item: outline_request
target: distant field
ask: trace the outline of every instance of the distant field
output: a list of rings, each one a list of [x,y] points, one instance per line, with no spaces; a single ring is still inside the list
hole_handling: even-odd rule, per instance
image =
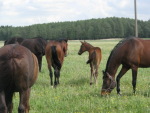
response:
[[[86,63],[88,57],[88,53],[85,53],[80,56],[77,54],[80,46],[80,41],[69,41],[68,50],[68,55],[65,59],[61,72],[60,81],[60,85],[55,89],[50,86],[49,74],[45,57],[43,57],[43,64],[42,71],[39,75],[38,79],[35,85],[32,87],[30,99],[30,113],[150,113],[150,70],[149,68],[146,69],[140,68],[138,72],[137,85],[137,90],[136,95],[132,95],[132,87],[131,82],[132,78],[130,69],[122,78],[120,87],[121,87],[122,96],[117,96],[115,88],[112,92],[110,96],[104,97],[100,97],[100,93],[102,82],[102,76],[103,76],[101,71],[105,69],[106,63],[109,55],[114,46],[118,43],[119,39],[115,40],[96,40],[86,41],[93,45],[102,48],[102,61],[100,65],[99,72],[98,82],[99,81],[97,88],[95,85],[89,86],[90,71],[90,67]],[[13,113],[17,112],[19,102],[18,93],[16,93],[13,100],[14,104]],[[4,42],[1,42],[0,45],[2,46]]]

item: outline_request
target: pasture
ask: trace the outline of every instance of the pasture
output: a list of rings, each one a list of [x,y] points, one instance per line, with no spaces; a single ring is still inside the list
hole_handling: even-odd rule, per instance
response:
[[[30,102],[30,113],[150,113],[150,78],[149,76],[150,72],[150,68],[139,68],[138,72],[137,81],[137,90],[135,96],[132,92],[131,77],[132,79],[131,73],[131,69],[121,78],[120,85],[122,96],[118,96],[115,89],[112,92],[110,96],[105,97],[101,97],[100,93],[101,89],[102,81],[102,72],[105,68],[107,60],[109,56],[110,52],[117,43],[118,43],[119,39],[113,40],[109,40],[98,40],[86,41],[95,46],[99,46],[102,50],[102,60],[99,68],[98,85],[96,87],[94,83],[91,87],[90,84],[90,66],[85,63],[88,59],[88,52],[84,53],[80,56],[77,54],[81,45],[80,41],[68,41],[68,55],[65,59],[60,73],[60,85],[55,89],[50,86],[50,78],[46,60],[44,55],[43,59],[42,68],[37,80],[35,84],[31,89]],[[13,113],[16,113],[18,108],[19,96],[17,92],[14,96],[13,101],[14,104]],[[3,42],[0,42],[1,46],[3,45]]]

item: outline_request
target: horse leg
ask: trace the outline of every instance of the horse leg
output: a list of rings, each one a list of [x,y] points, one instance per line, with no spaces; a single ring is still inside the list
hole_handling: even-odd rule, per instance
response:
[[[58,83],[59,71],[56,67],[54,70],[55,79],[54,82],[54,87],[56,87]]]
[[[20,97],[20,101],[18,109],[18,113],[29,113],[30,106],[29,105],[29,100],[30,92],[30,88],[27,89],[27,90],[19,92]]]
[[[36,58],[38,58],[39,70],[41,73],[42,61],[42,55],[40,55]]]
[[[5,100],[5,95],[4,91],[0,91],[0,113],[7,113],[7,108]]]
[[[50,76],[51,86],[53,86],[53,73],[51,67],[50,69],[49,73],[50,71]]]
[[[98,74],[98,66],[95,71],[95,79],[96,87],[98,84],[98,80],[97,82]]]
[[[57,81],[59,85],[60,72],[60,70],[58,70],[58,74],[57,78],[58,76]]]
[[[13,105],[12,100],[13,96],[13,92],[10,92],[4,95],[6,95],[5,101],[6,99],[6,103],[8,110],[9,113],[12,113]]]
[[[134,95],[136,90],[136,86],[137,74],[137,68],[133,68],[135,69],[132,69],[132,81],[133,91]]]
[[[122,66],[122,68],[118,75],[116,79],[117,83],[117,89],[116,87],[117,91],[117,94],[120,94],[120,80],[123,75],[130,69],[124,66]]]
[[[93,67],[90,63],[91,70],[90,83],[91,86],[93,84],[92,79],[92,78],[94,75],[93,71],[94,73]]]
[[[51,63],[47,61],[48,63],[49,74],[50,78],[50,83],[52,87],[53,85],[53,74],[51,66]]]

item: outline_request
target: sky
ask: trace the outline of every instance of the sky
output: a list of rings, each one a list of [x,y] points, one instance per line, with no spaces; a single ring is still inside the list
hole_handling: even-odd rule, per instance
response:
[[[117,17],[133,18],[134,19],[135,18],[134,13],[134,0],[0,0],[0,26],[4,25],[15,26],[26,26],[36,24],[40,24],[54,22],[74,21],[81,20],[85,20],[95,18]],[[136,0],[137,4],[137,19],[146,21],[150,19],[150,9],[149,4],[150,6],[150,0]]]

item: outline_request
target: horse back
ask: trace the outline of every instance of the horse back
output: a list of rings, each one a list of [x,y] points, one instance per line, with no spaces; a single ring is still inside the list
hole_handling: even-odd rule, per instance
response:
[[[47,42],[47,41],[41,38],[35,38],[31,39],[26,39],[20,44],[26,47],[32,52],[36,55],[43,55],[41,56],[45,55],[45,49]]]
[[[141,40],[142,45],[142,49],[140,53],[140,62],[139,66],[142,67],[150,67],[150,58],[149,60],[150,56],[150,40]]]
[[[26,48],[22,46],[14,44],[10,44],[5,46],[0,49],[0,74],[0,84],[3,84],[3,87],[0,87],[6,90],[9,90],[18,91],[26,89],[32,86],[35,81],[35,80],[32,79],[36,79],[38,71],[37,73],[37,71],[38,65],[35,63],[36,61],[35,57],[34,59],[31,52]]]
[[[122,61],[123,63],[128,65],[132,67],[134,66],[143,67],[149,67],[150,65],[150,59],[149,61],[150,55],[150,40],[145,40],[138,38],[132,38],[122,45],[123,46],[119,48],[118,53],[116,53],[116,54],[120,53],[119,54],[118,56],[122,56],[119,58],[123,58],[122,59],[121,63]]]

